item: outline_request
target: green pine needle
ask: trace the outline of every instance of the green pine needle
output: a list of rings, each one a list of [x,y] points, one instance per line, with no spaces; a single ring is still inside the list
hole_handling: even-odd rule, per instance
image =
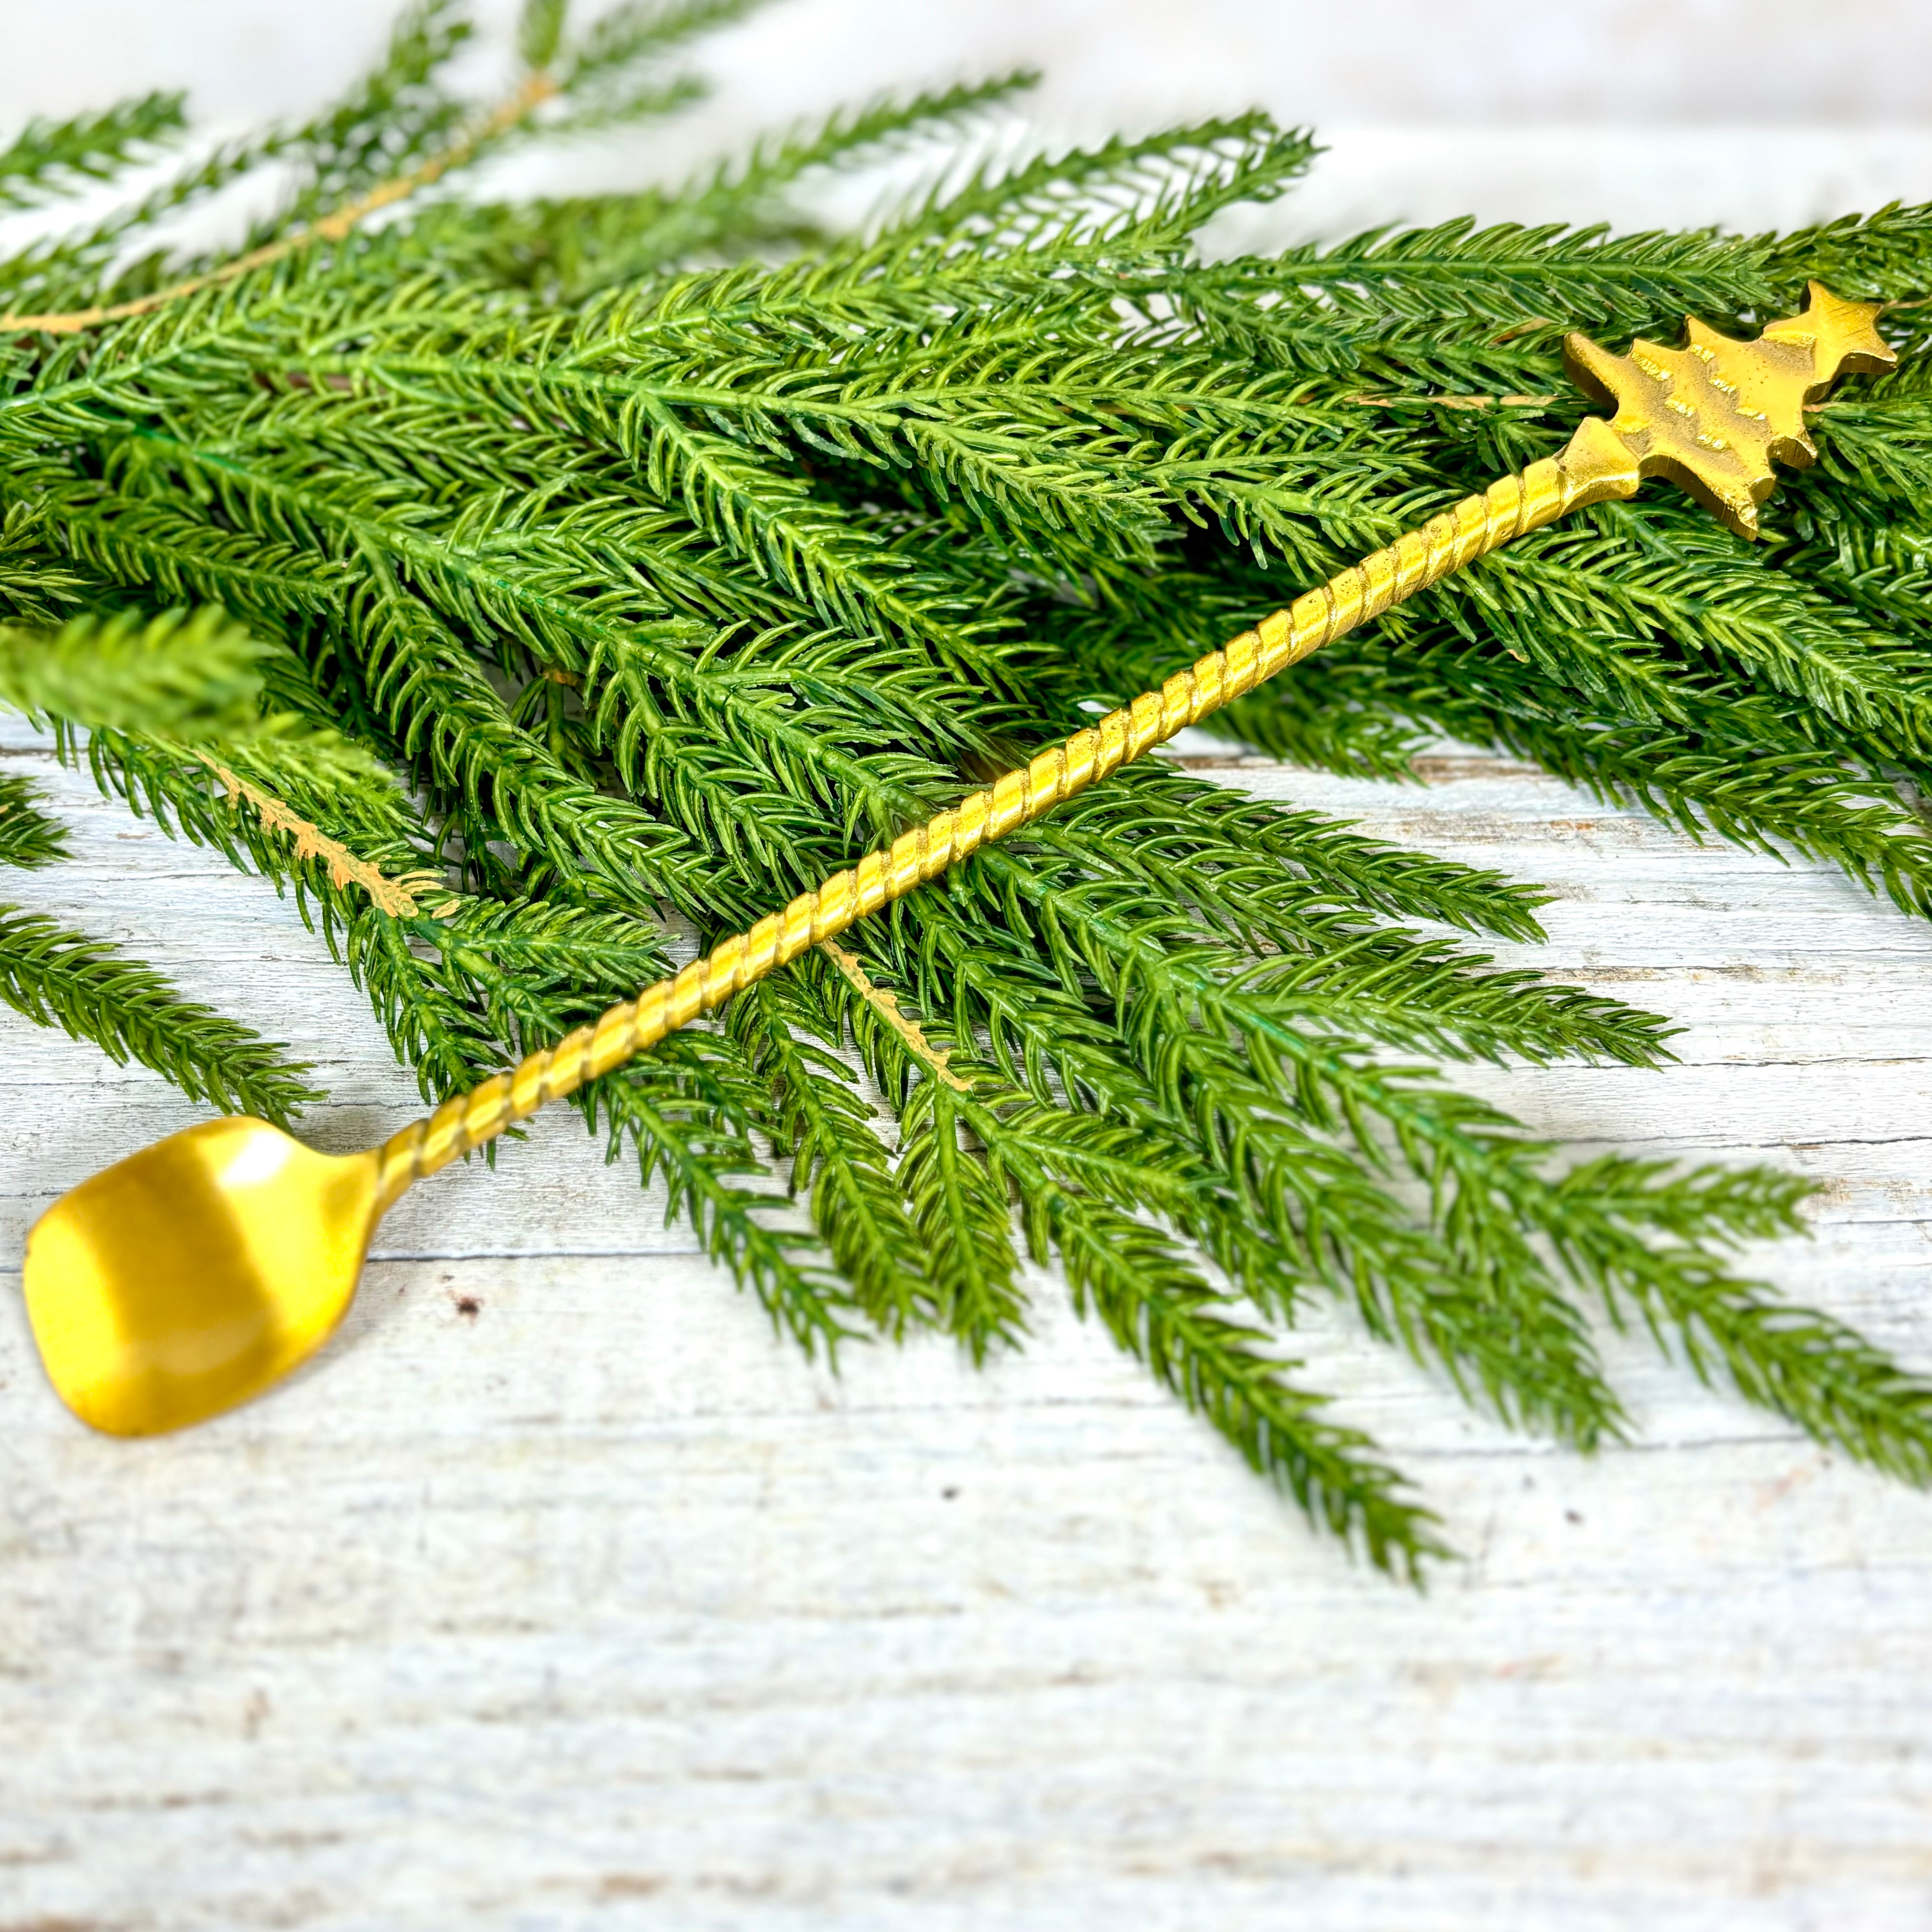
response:
[[[40,1024],[59,1026],[76,1040],[92,1042],[119,1064],[134,1060],[161,1074],[193,1099],[206,1101],[225,1112],[250,1112],[286,1126],[303,1108],[326,1097],[302,1077],[310,1070],[242,1024],[183,997],[154,970],[101,942],[63,929],[45,916],[0,906],[0,1000]]]
[[[32,868],[46,865],[68,856],[65,831],[57,821],[34,808],[38,792],[28,781],[12,774],[0,774],[0,863]]]
[[[100,112],[82,115],[58,124],[31,122],[0,154],[0,208],[26,208],[76,190],[87,182],[105,180],[181,134],[186,124],[184,95],[154,92]]]

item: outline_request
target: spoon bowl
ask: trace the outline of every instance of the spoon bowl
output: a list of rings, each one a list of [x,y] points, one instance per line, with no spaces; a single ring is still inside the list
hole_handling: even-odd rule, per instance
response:
[[[160,1433],[205,1420],[252,1397],[279,1380],[326,1342],[349,1306],[378,1213],[379,1150],[338,1157],[320,1154],[260,1119],[229,1117],[180,1132],[96,1174],[54,1204],[29,1233],[22,1276],[27,1310],[38,1347],[56,1390],[78,1417],[101,1431],[123,1437]]]

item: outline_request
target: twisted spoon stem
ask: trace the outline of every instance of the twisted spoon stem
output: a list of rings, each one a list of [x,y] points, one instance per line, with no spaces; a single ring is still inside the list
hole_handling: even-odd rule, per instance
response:
[[[1634,494],[1639,482],[1635,459],[1604,424],[1588,419],[1560,457],[1539,460],[1398,538],[1185,670],[907,833],[687,966],[564,1037],[400,1130],[381,1148],[376,1211],[385,1211],[410,1185],[660,1041],[765,975],[1054,807],[1340,637],[1506,542],[1585,504]]]

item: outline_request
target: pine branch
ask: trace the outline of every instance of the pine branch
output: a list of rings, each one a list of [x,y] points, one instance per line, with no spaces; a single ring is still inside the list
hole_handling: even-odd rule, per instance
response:
[[[902,1138],[898,1177],[927,1259],[941,1318],[966,1345],[976,1362],[997,1345],[1016,1343],[1024,1330],[1024,1304],[1016,1280],[1018,1258],[1011,1234],[1011,1209],[1004,1177],[962,1146],[960,1097],[944,1082],[927,1079],[911,1088],[898,1107]]]
[[[1064,1123],[1041,1132],[1040,1112],[982,1068],[957,1087],[936,1078],[892,1028],[879,1027],[864,1006],[848,1004],[848,1016],[882,1082],[902,1095],[948,1096],[941,1106],[962,1112],[998,1173],[1017,1183],[1036,1259],[1060,1253],[1078,1312],[1097,1311],[1120,1346],[1142,1359],[1165,1387],[1209,1419],[1253,1467],[1290,1493],[1307,1514],[1346,1540],[1358,1540],[1376,1565],[1419,1582],[1424,1563],[1448,1553],[1432,1534],[1433,1516],[1399,1496],[1400,1479],[1381,1461],[1368,1438],[1321,1419],[1322,1400],[1294,1389],[1259,1346],[1263,1336],[1237,1322],[1168,1239],[1106,1198],[1144,1186],[1132,1142],[1114,1136],[1112,1155],[1089,1146],[1084,1162]],[[1163,1166],[1132,1207],[1172,1204],[1177,1195],[1171,1168]],[[907,1182],[917,1189],[926,1177],[916,1172]]]
[[[1865,1462],[1921,1487],[1932,1483],[1932,1386],[1832,1318],[1784,1301],[1772,1288],[1735,1279],[1700,1247],[1714,1238],[1726,1243],[1796,1232],[1802,1226],[1796,1209],[1809,1188],[1792,1176],[1778,1190],[1766,1178],[1711,1168],[1667,1178],[1659,1163],[1598,1160],[1574,1169],[1555,1192],[1540,1223],[1580,1274],[1592,1280],[1615,1314],[1634,1303],[1658,1337],[1667,1322],[1700,1379],[1710,1380],[1714,1353],[1742,1394]],[[1662,1246],[1628,1232],[1632,1222],[1667,1228],[1678,1238]]]
[[[0,1000],[39,1025],[58,1025],[75,1039],[92,1042],[119,1064],[132,1059],[163,1075],[192,1099],[208,1101],[226,1112],[250,1112],[286,1126],[303,1107],[326,1097],[302,1077],[310,1070],[244,1026],[183,997],[154,969],[99,941],[63,929],[44,916],[0,906]]]
[[[382,58],[346,94],[286,139],[281,151],[308,176],[300,189],[251,239],[258,244],[299,224],[312,221],[449,146],[467,112],[466,105],[440,85],[440,73],[469,40],[474,30],[453,0],[416,0],[398,19]]]
[[[34,808],[39,796],[37,789],[22,777],[0,773],[0,863],[31,868],[45,866],[68,856],[66,832],[58,821]]]
[[[1932,850],[1922,822],[1879,767],[1880,753],[1851,734],[1831,733],[1790,702],[1718,678],[1676,685],[1688,721],[1682,729],[1639,722],[1586,704],[1502,653],[1468,652],[1447,677],[1433,650],[1347,674],[1357,702],[1372,703],[1394,728],[1428,728],[1522,756],[1612,803],[1638,803],[1695,839],[1712,835],[1782,860],[1790,850],[1831,862],[1912,914],[1932,913]],[[1258,706],[1230,728],[1267,742],[1269,710]],[[1323,703],[1323,688],[1282,693],[1283,708]]]
[[[742,1185],[738,1177],[763,1171],[749,1136],[762,1096],[754,1077],[720,1036],[686,1034],[585,1088],[578,1103],[593,1130],[603,1126],[614,1160],[627,1138],[634,1148],[644,1183],[660,1174],[668,1188],[668,1219],[684,1214],[705,1241],[708,1252],[758,1292],[777,1330],[789,1333],[810,1357],[822,1351],[829,1360],[850,1330],[844,1317],[854,1298],[838,1279],[806,1258],[815,1243],[774,1228],[766,1216],[786,1206],[786,1197]]]
[[[1316,300],[1347,330],[1352,325],[1382,332],[1409,326],[1440,337],[1444,324],[1516,326],[1537,318],[1544,329],[1567,327],[1629,334],[1677,319],[1684,310],[1718,317],[1750,310],[1790,286],[1790,271],[1775,275],[1768,244],[1700,231],[1613,236],[1605,225],[1578,228],[1498,224],[1484,229],[1464,218],[1429,229],[1376,229],[1337,243],[1291,248],[1264,262],[1249,259],[1197,269],[1185,284],[1190,296],[1252,302],[1264,295],[1299,308]]]
[[[997,1149],[1007,1173],[1046,1174],[1133,1214],[1157,1210],[1199,1244],[1265,1315],[1292,1318],[1311,1280],[1352,1300],[1374,1334],[1442,1362],[1465,1391],[1476,1390],[1510,1419],[1552,1429],[1586,1446],[1620,1426],[1617,1402],[1601,1381],[1578,1322],[1519,1244],[1507,1253],[1514,1267],[1468,1275],[1457,1254],[1414,1220],[1358,1157],[1280,1117],[1273,1099],[1221,1056],[1200,1069],[1202,1090],[1238,1125],[1222,1134],[1202,1100],[1123,1064],[1118,1036],[1073,998],[1015,997],[1027,977],[1024,962],[968,955],[950,959],[954,983],[934,968],[944,953],[930,942],[889,952],[895,970],[916,985],[924,1014],[952,1009],[956,1041],[986,1022],[998,1066],[973,1073],[961,1105],[981,1145]],[[847,1018],[880,1084],[903,1096],[908,1064],[894,1038],[865,1005],[848,1006]],[[1028,1097],[1003,1086],[1008,1078],[1023,1081]]]
[[[34,717],[50,716],[82,726],[144,729],[184,740],[238,735],[260,721],[261,648],[244,629],[212,608],[192,615],[176,610],[143,622],[133,613],[106,619],[79,616],[51,635],[14,626],[0,625],[0,702]]]
[[[817,172],[858,169],[965,127],[1034,81],[1032,74],[1018,74],[896,99],[884,97],[860,110],[840,109],[817,123],[759,140],[746,155],[728,158],[676,188],[477,209],[458,208],[421,224],[413,246],[441,263],[473,262],[494,280],[543,290],[555,298],[576,303],[650,272],[772,246],[791,246],[819,239],[814,224],[791,210],[785,191]]]
[[[618,77],[639,64],[682,46],[710,31],[731,24],[754,9],[760,0],[624,0],[602,14],[569,54],[560,78],[568,90]]]
[[[1402,1478],[1382,1461],[1368,1437],[1322,1418],[1322,1400],[1294,1388],[1253,1329],[1228,1318],[1215,1296],[1154,1232],[1122,1216],[1055,1189],[1048,1196],[1043,1210],[1082,1312],[1091,1305],[1120,1346],[1144,1361],[1158,1382],[1212,1423],[1255,1470],[1287,1492],[1312,1518],[1346,1544],[1358,1544],[1376,1567],[1420,1584],[1426,1564],[1452,1553],[1436,1536],[1434,1515],[1405,1498]]]
[[[186,126],[182,94],[154,92],[130,99],[101,112],[79,116],[61,123],[31,121],[10,145],[0,152],[0,208],[26,208],[78,190],[86,182],[107,181],[176,137]]]
[[[802,986],[790,977],[761,982],[733,1005],[729,1024],[754,1064],[772,1082],[776,1148],[791,1159],[790,1192],[808,1192],[812,1216],[835,1264],[874,1324],[897,1338],[912,1324],[944,1318],[926,1248],[905,1206],[878,1132],[844,1065],[811,1034],[824,1030],[824,1020],[801,1007]]]

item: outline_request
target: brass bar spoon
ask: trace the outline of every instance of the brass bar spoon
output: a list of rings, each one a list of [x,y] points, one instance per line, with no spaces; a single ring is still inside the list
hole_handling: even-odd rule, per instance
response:
[[[1685,485],[1742,535],[1756,535],[1757,506],[1772,488],[1772,460],[1813,460],[1802,412],[1844,370],[1880,371],[1896,360],[1875,330],[1879,306],[1843,302],[1814,283],[1806,311],[1738,342],[1693,320],[1684,350],[1638,342],[1624,358],[1574,335],[1566,344],[1572,374],[1619,405],[1614,421],[1586,418],[1565,449],[1460,502],[1138,698],[718,946],[706,956],[365,1152],[338,1158],[317,1154],[260,1119],[220,1118],[177,1133],[96,1174],[55,1203],[31,1231],[23,1272],[27,1312],[49,1378],[70,1410],[97,1430],[128,1437],[174,1430],[213,1416],[263,1391],[320,1348],[348,1309],[376,1222],[411,1185],[722,1004],[734,993],[1054,806],[1336,638],[1508,541],[1588,504],[1632,496],[1645,476],[1664,473]]]

